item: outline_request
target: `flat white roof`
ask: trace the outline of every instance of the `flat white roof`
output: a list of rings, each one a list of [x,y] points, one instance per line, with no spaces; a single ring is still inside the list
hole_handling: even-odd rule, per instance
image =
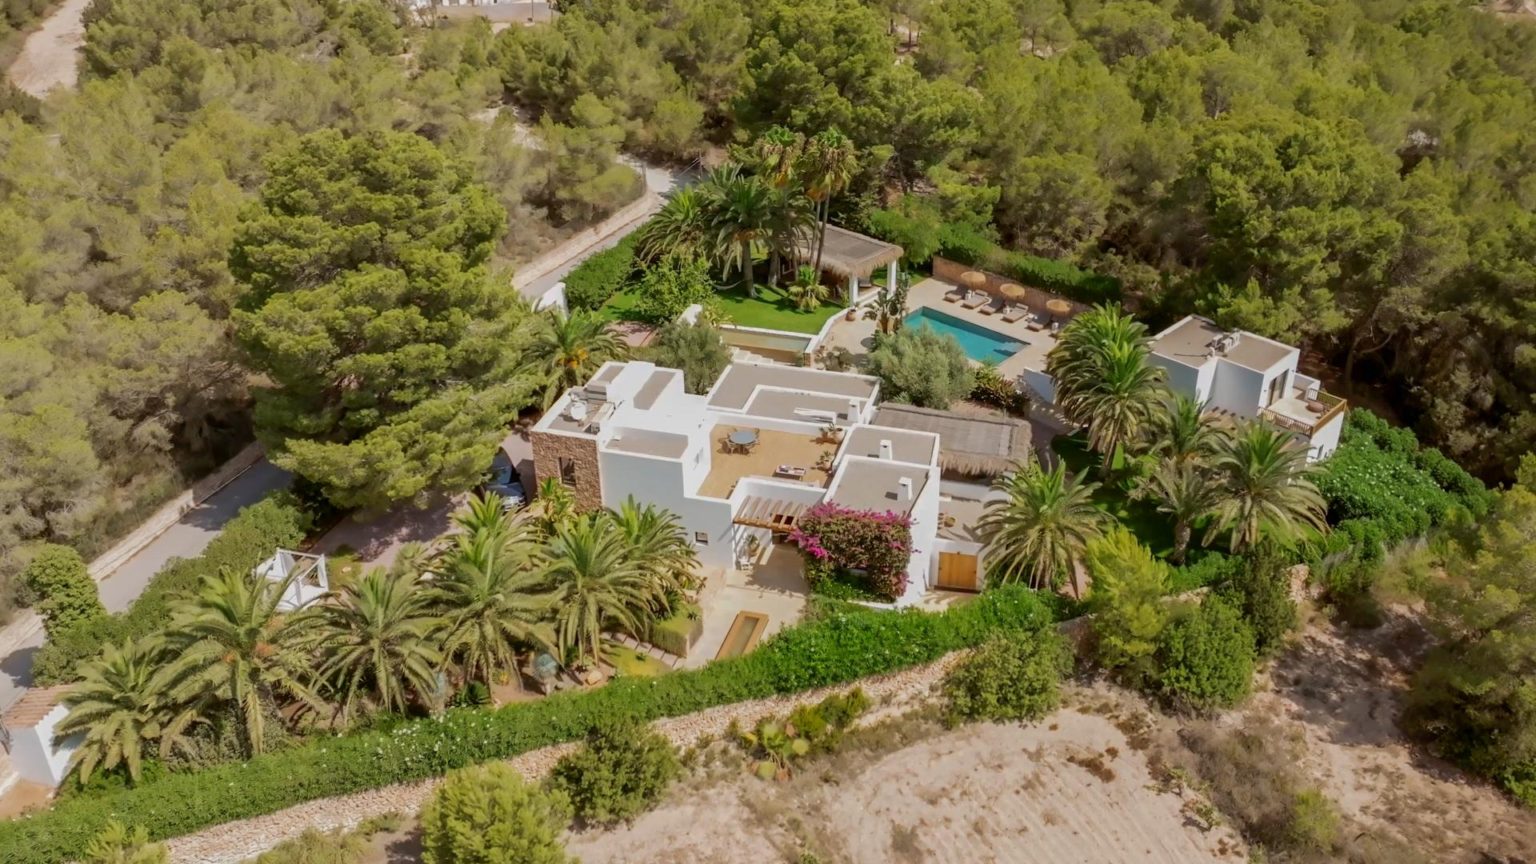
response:
[[[873,399],[878,389],[878,379],[871,376],[807,369],[798,367],[745,363],[732,363],[725,371],[709,393],[708,404],[714,408],[728,410],[743,410],[759,386],[831,396],[842,396],[845,407],[847,398]]]
[[[1204,317],[1190,315],[1153,337],[1151,347],[1153,354],[1189,367],[1201,367],[1215,359],[1223,359],[1254,371],[1264,372],[1274,367],[1299,349],[1247,331],[1226,331]],[[1212,342],[1228,335],[1234,337],[1233,343],[1219,356],[1211,351]]]

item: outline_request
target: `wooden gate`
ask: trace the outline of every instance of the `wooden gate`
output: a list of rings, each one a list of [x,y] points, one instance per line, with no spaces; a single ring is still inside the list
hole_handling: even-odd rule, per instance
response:
[[[974,554],[950,552],[939,552],[937,587],[945,590],[980,591],[978,574],[978,560]]]

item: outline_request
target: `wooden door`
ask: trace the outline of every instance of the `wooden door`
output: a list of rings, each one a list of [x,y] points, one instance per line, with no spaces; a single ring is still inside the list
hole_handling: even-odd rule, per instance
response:
[[[978,575],[977,558],[974,554],[947,552],[939,552],[937,588],[947,590],[980,591]]]

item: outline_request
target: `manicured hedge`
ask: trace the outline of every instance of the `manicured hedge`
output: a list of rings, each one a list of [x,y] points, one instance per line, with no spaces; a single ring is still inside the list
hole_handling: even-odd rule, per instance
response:
[[[564,279],[567,305],[573,310],[595,310],[601,307],[622,288],[634,269],[638,231],[628,235],[612,248],[594,254],[573,269]]]
[[[1015,586],[988,592],[974,602],[943,613],[838,612],[782,632],[746,656],[656,678],[619,680],[594,691],[560,693],[535,702],[513,704],[496,711],[451,709],[441,718],[416,720],[388,730],[314,740],[292,749],[196,773],[169,775],[136,788],[66,800],[36,816],[0,823],[0,857],[8,864],[54,864],[77,857],[109,818],[145,827],[154,839],[173,837],[221,823],[271,812],[307,801],[439,775],[458,767],[509,757],[544,746],[577,739],[600,721],[621,717],[645,721],[688,713],[718,705],[849,682],[930,662],[951,651],[977,645],[991,633],[1008,628],[1044,626],[1052,617],[1036,594]]]
[[[48,642],[35,657],[33,674],[37,684],[46,686],[75,680],[75,670],[80,661],[96,657],[106,643],[138,638],[164,629],[174,599],[197,588],[205,574],[217,573],[222,567],[246,572],[271,555],[277,547],[295,548],[303,541],[310,527],[310,520],[289,494],[279,491],[244,509],[231,519],[197,558],[172,560],[153,576],[142,594],[124,612],[104,618]]]

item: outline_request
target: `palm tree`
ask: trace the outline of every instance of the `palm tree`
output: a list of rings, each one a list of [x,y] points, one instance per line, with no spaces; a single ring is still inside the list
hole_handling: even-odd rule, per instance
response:
[[[1037,590],[1055,583],[1060,578],[1073,576],[1089,542],[1103,534],[1110,517],[1093,503],[1092,497],[1099,484],[1081,482],[1075,477],[1068,477],[1063,463],[1046,470],[1031,456],[1016,464],[1014,470],[1000,478],[994,487],[1007,496],[989,503],[978,527],[985,539],[988,559],[997,562],[998,571],[1004,583],[1024,579]]]
[[[1166,396],[1165,371],[1149,362],[1150,344],[1142,325],[1107,304],[1078,317],[1066,329],[1047,358],[1047,372],[1055,380],[1057,405],[1069,420],[1087,427],[1090,447],[1103,455],[1103,473],[1110,473],[1118,449],[1140,439],[1156,417]]]
[[[443,660],[437,636],[445,621],[432,608],[429,595],[417,574],[373,569],[355,583],[344,588],[336,602],[319,607],[309,639],[321,658],[318,672],[339,699],[338,712],[344,717],[351,717],[359,701],[366,699],[379,708],[403,713],[409,709],[413,697],[435,709],[438,688],[437,674]]]
[[[548,555],[542,573],[545,582],[555,590],[554,623],[556,642],[565,657],[576,657],[578,662],[595,662],[600,656],[602,632],[615,627],[640,636],[653,611],[664,603],[663,589],[656,580],[654,568],[633,554],[631,545],[610,514],[598,513],[579,517],[558,529],[549,540]]]
[[[570,489],[557,478],[549,477],[543,480],[539,486],[538,493],[531,508],[536,514],[536,524],[540,538],[552,535],[557,528],[571,520],[576,515],[576,502]]]
[[[768,237],[776,218],[774,189],[760,177],[744,174],[738,165],[716,168],[704,182],[703,186],[707,201],[713,256],[726,273],[739,268],[743,285],[749,297],[757,296],[752,273],[754,248]]]
[[[746,155],[751,162],[755,172],[765,177],[776,187],[785,187],[789,185],[805,147],[805,141],[802,135],[781,126],[773,126],[755,139]]]
[[[145,745],[156,745],[162,758],[182,741],[182,732],[197,716],[194,706],[177,698],[179,669],[165,662],[164,644],[154,636],[117,645],[106,644],[100,657],[81,666],[81,678],[64,699],[69,712],[54,730],[59,737],[83,732],[83,738],[69,759],[68,772],[78,774],[80,782],[88,782],[96,768],[110,770],[122,765],[134,784],[141,780]]]
[[[770,196],[770,218],[765,230],[765,241],[770,255],[769,283],[776,288],[781,275],[783,259],[787,257],[793,259],[803,254],[801,250],[809,248],[811,239],[815,234],[817,221],[810,201],[796,189],[784,186],[774,186]],[[819,275],[819,271],[812,269],[811,273]]]
[[[799,267],[795,280],[785,291],[786,295],[797,309],[803,311],[813,311],[830,298],[830,292],[827,286],[821,282],[818,272],[808,266]]]
[[[1220,488],[1204,469],[1190,462],[1181,463],[1168,461],[1161,465],[1148,481],[1147,487],[1157,501],[1157,509],[1174,520],[1175,547],[1171,556],[1176,564],[1185,561],[1194,523],[1210,513],[1220,499]]]
[[[818,209],[820,224],[814,266],[817,272],[821,272],[822,257],[829,218],[830,201],[846,191],[858,169],[857,150],[852,141],[834,127],[818,133],[806,143],[799,170],[807,196]]]
[[[641,230],[638,238],[640,255],[644,260],[653,261],[674,253],[692,258],[706,251],[710,236],[710,215],[704,190],[697,186],[685,186],[673,192],[661,209]]]
[[[1147,432],[1151,451],[1158,454],[1164,462],[1179,466],[1189,463],[1201,463],[1207,461],[1217,450],[1225,434],[1225,429],[1209,417],[1203,404],[1183,394],[1179,394],[1164,403],[1162,410],[1154,413]]]
[[[540,552],[532,519],[525,510],[507,514],[492,496],[481,496],[456,518],[461,530],[433,574],[434,602],[447,620],[443,644],[443,655],[457,661],[467,680],[478,680],[490,686],[499,670],[516,670],[518,655],[527,646],[550,646],[552,637],[546,620],[553,598],[536,568]]]
[[[312,686],[313,673],[310,655],[302,649],[302,638],[310,613],[287,614],[278,607],[298,572],[278,582],[225,569],[217,575],[207,577],[195,599],[173,615],[170,631],[173,641],[171,650],[180,654],[174,664],[181,664],[196,677],[207,698],[227,703],[240,715],[246,744],[252,756],[263,752],[268,714],[282,698],[295,700],[318,713],[325,705]]]
[[[592,312],[580,310],[565,314],[551,307],[538,314],[531,339],[523,354],[523,367],[539,384],[542,407],[547,410],[564,391],[583,384],[607,361],[628,357],[628,348],[603,319]]]
[[[1212,510],[1214,518],[1207,534],[1207,540],[1223,531],[1231,531],[1230,548],[1234,551],[1250,546],[1265,537],[1282,541],[1294,540],[1308,528],[1325,530],[1325,501],[1312,480],[1317,469],[1308,463],[1306,450],[1292,435],[1261,420],[1251,420],[1241,424],[1219,450],[1212,463],[1220,488],[1220,500]]]
[[[677,517],[667,510],[649,504],[641,505],[629,497],[610,517],[630,547],[630,555],[642,563],[653,575],[660,593],[664,595],[680,588],[688,581],[698,562],[697,555]]]

